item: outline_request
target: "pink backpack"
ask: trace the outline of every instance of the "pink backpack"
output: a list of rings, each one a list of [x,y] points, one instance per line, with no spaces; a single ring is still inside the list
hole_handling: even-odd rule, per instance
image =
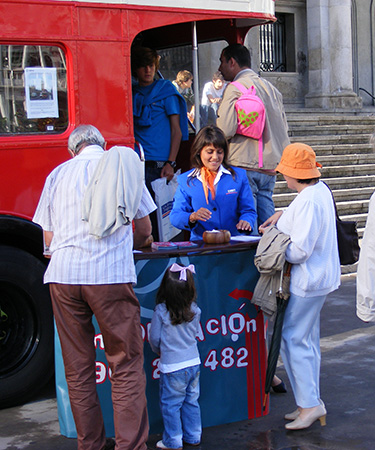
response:
[[[241,83],[234,81],[231,84],[241,91],[242,95],[236,101],[235,107],[237,114],[238,127],[237,128],[237,134],[239,134],[258,140],[259,163],[259,167],[263,167],[263,142],[262,137],[265,124],[265,107],[261,99],[256,94],[255,86],[252,86],[248,89],[244,87]]]

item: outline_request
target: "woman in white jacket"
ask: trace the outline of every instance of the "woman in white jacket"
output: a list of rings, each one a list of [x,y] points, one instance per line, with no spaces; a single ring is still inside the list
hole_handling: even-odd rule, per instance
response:
[[[340,283],[340,265],[338,252],[334,204],[330,190],[324,183],[319,181],[320,173],[314,151],[307,144],[295,143],[286,147],[276,171],[282,173],[290,189],[297,191],[298,195],[284,212],[277,212],[261,225],[259,231],[264,231],[265,227],[275,223],[279,230],[290,236],[291,242],[286,251],[286,260],[292,264],[290,288],[291,293],[284,320],[282,333],[281,354],[293,391],[297,406],[295,412],[284,415],[286,420],[293,420],[284,426],[289,430],[306,429],[319,418],[321,425],[325,425],[326,408],[320,397],[320,313],[327,295],[338,288]]]
[[[370,198],[369,209],[366,225],[361,245],[361,248],[357,271],[356,283],[357,287],[357,300],[356,304],[357,308],[357,316],[365,322],[375,322],[375,235],[374,231],[375,227],[375,191]]]

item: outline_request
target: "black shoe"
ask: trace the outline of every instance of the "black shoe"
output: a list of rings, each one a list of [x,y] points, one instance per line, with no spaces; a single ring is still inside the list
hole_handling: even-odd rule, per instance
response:
[[[111,438],[107,438],[106,441],[106,443],[103,449],[104,450],[113,450],[115,447],[115,440]]]
[[[281,379],[281,383],[277,384],[279,385],[271,386],[274,393],[287,393],[287,390],[285,385],[283,381]]]

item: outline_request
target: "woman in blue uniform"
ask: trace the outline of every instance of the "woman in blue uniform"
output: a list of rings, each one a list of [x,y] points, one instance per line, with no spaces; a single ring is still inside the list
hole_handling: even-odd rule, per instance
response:
[[[193,169],[179,176],[177,189],[172,210],[170,216],[171,223],[177,228],[190,231],[192,240],[202,239],[203,231],[217,229],[225,229],[230,231],[231,235],[238,235],[242,232],[251,232],[254,228],[257,216],[255,211],[252,192],[244,169],[231,167],[226,162],[228,151],[228,144],[224,134],[217,126],[207,126],[200,130],[193,143],[191,160]]]

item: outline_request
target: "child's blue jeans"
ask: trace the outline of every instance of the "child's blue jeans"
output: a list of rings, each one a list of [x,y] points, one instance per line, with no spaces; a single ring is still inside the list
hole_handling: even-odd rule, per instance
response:
[[[171,448],[181,448],[184,442],[190,444],[196,444],[200,443],[202,430],[200,408],[198,401],[200,390],[199,384],[200,370],[200,365],[189,367],[170,373],[160,373],[160,404],[164,425],[163,442],[166,447]]]

